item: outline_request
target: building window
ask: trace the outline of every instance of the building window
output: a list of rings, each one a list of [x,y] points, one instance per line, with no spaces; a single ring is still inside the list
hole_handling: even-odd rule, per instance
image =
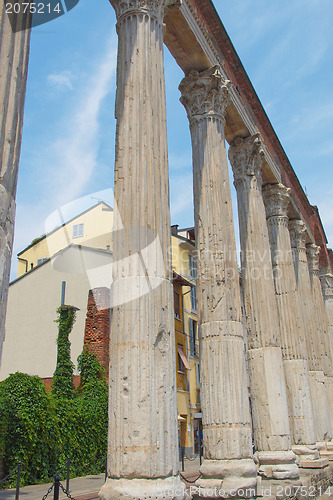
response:
[[[193,286],[191,289],[191,307],[192,311],[197,311],[197,301],[196,286]]]
[[[195,365],[196,375],[196,386],[200,388],[200,365],[198,364]]]
[[[180,352],[181,351],[183,346],[179,344],[178,347],[178,351],[177,349],[178,355],[178,372],[185,373],[185,368]]]
[[[191,356],[195,356],[198,354],[197,349],[197,322],[195,321],[191,318],[189,318],[189,332],[190,348],[190,352]]]
[[[196,279],[197,275],[196,260],[195,262],[194,256],[190,255],[189,256],[189,273],[191,278]]]
[[[180,319],[180,297],[178,293],[174,291],[174,305],[175,317],[179,319]]]
[[[84,235],[84,225],[83,223],[81,224],[77,224],[73,225],[73,236],[71,237],[76,238],[83,237]]]
[[[39,265],[48,260],[47,258],[42,258],[37,260],[37,265]]]

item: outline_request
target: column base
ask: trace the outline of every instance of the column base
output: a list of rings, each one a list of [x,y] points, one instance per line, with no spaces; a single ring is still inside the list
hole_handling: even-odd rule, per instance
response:
[[[252,459],[234,459],[232,460],[205,460],[200,468],[202,476],[195,482],[196,490],[194,493],[194,497],[215,498],[253,498],[256,496],[257,476],[257,469],[256,465]]]
[[[317,461],[319,469],[321,467],[318,461],[320,457],[318,450],[316,445],[293,445],[292,450],[296,456],[296,464],[300,467],[306,467],[315,468],[315,465],[311,466],[311,464]]]
[[[300,490],[303,484],[301,479],[278,480],[268,479],[262,479],[258,480],[257,499],[270,500],[290,500],[290,498],[298,498],[297,494]],[[304,500],[309,497],[298,497]]]
[[[329,462],[327,459],[321,457],[316,445],[293,445],[292,450],[297,456],[296,462],[299,467],[305,469],[319,469],[323,468],[327,466]]]
[[[156,499],[171,500],[186,500],[188,497],[186,493],[186,485],[181,481],[180,476],[173,476],[163,479],[129,479],[123,478],[119,479],[107,478],[106,482],[101,489],[99,493],[99,498],[102,500],[116,500],[120,499],[129,500],[152,500]]]
[[[321,441],[323,442],[317,442],[316,445],[319,451],[320,456],[321,458],[329,460],[331,463],[333,460],[333,453],[332,444],[331,442],[327,442]]]
[[[300,472],[296,462],[296,455],[291,451],[263,451],[255,453],[255,458],[259,465],[259,475],[266,479],[273,479],[277,480],[290,479],[298,479],[300,476]]]

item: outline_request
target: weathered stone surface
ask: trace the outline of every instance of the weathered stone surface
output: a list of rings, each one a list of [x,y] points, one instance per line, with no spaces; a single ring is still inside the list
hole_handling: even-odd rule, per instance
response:
[[[0,7],[0,107],[0,156],[1,160],[0,169],[0,301],[0,363],[5,332],[5,319],[14,229],[16,189],[21,143],[29,53],[30,37],[30,29],[23,29],[29,27],[31,20],[30,14],[19,14],[15,18],[18,27],[21,31],[13,33],[8,16],[5,11],[6,2],[1,2]]]
[[[325,385],[327,397],[331,432],[329,437],[333,437],[333,347],[332,340],[333,328],[332,326],[333,322],[332,318],[333,314],[333,294],[331,277],[327,274],[325,279],[319,275],[319,248],[315,245],[307,245],[307,251],[314,304],[316,314],[315,321],[317,328],[317,336],[322,346],[322,367],[325,377]]]
[[[204,462],[200,470],[203,476],[198,484],[207,488],[219,478],[232,477],[233,488],[243,488],[244,484],[255,484],[257,472],[252,457],[252,439],[244,348],[244,333],[242,321],[240,293],[227,159],[224,134],[225,114],[229,101],[227,85],[222,79],[219,69],[215,67],[200,73],[194,71],[180,83],[181,101],[186,109],[190,123],[193,155],[195,228],[198,257],[197,285],[200,349],[201,389],[201,400],[203,419]],[[250,475],[251,479],[243,480]]]
[[[257,452],[256,455],[259,465],[259,472],[262,477],[268,479],[295,479],[299,478],[299,471],[298,467],[295,462],[296,458],[295,454],[290,451],[288,452]]]
[[[136,15],[139,14],[147,14],[151,17],[155,17],[162,22],[167,8],[171,6],[171,5],[180,4],[180,0],[110,0],[111,3],[115,10],[117,16],[118,22],[122,20],[123,17],[129,16],[132,14]]]
[[[110,500],[108,499],[119,500],[123,499],[132,500],[143,500],[147,499],[156,500],[168,499],[173,500],[182,500],[186,498],[185,484],[177,477],[171,478],[151,480],[147,479],[135,479],[131,480],[123,479],[108,479],[99,494],[100,500]]]
[[[307,354],[309,369],[309,378],[314,420],[317,444],[322,441],[329,440],[331,433],[331,429],[327,393],[325,385],[325,379],[322,360],[326,357],[325,350],[325,346],[322,338],[318,338],[316,320],[316,313],[311,285],[307,255],[306,254],[306,229],[304,223],[300,220],[293,220],[289,222],[289,227],[297,286],[305,334]]]
[[[328,317],[325,306],[322,288],[319,276],[319,252],[320,248],[316,245],[311,244],[306,246],[310,276],[315,312],[316,310],[315,323],[317,330],[317,338],[320,342],[322,346],[321,356],[322,354],[322,368],[326,376],[331,377],[333,376],[333,370],[331,348],[328,332]]]
[[[246,318],[249,370],[253,425],[255,445],[258,452],[269,451],[282,452],[291,450],[291,438],[288,411],[287,395],[280,343],[280,333],[270,248],[265,209],[261,192],[262,184],[261,173],[263,153],[259,134],[245,139],[238,138],[230,145],[229,157],[234,174],[235,185],[237,192],[241,246],[242,277]],[[279,473],[286,478],[297,475],[296,456],[292,453],[294,465]],[[267,471],[262,468],[261,473],[266,475]]]
[[[280,325],[280,343],[282,351],[288,396],[291,429],[294,444],[314,445],[316,438],[314,428],[314,422],[309,379],[309,372],[307,360],[305,333],[303,326],[293,262],[290,238],[288,227],[288,209],[290,201],[290,190],[281,184],[268,184],[263,187],[263,196],[265,204],[270,243],[276,295]],[[304,446],[303,451],[308,455],[309,449]],[[301,452],[302,448],[300,446],[297,451]]]
[[[303,459],[299,465],[301,467],[306,469],[310,469],[323,468],[327,466],[329,464],[329,460],[321,458],[314,460],[303,458]]]
[[[149,2],[149,9],[143,15],[141,7],[147,2],[128,2],[114,1],[118,17],[118,53],[116,115],[117,120],[114,203],[113,282],[111,297],[115,296],[118,304],[112,309],[110,347],[111,355],[110,366],[109,433],[108,444],[108,479],[100,493],[101,498],[106,499],[127,497],[144,498],[154,497],[153,491],[161,487],[165,498],[184,498],[185,494],[179,479],[176,391],[176,381],[173,296],[170,263],[167,255],[171,244],[165,94],[163,59],[163,31],[160,8],[169,2]],[[173,485],[181,487],[179,494],[175,494]],[[133,286],[137,298],[132,300]]]
[[[195,485],[201,489],[198,495],[194,495],[194,498],[200,497],[207,498],[252,498],[256,496],[256,488],[257,484],[256,477],[248,478],[228,476],[224,480],[218,479],[209,479],[201,478],[196,481]]]

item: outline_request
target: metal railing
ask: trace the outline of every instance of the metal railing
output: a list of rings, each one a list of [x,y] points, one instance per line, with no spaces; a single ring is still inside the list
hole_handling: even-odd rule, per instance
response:
[[[42,500],[46,500],[46,499],[50,494],[53,490],[53,500],[59,500],[59,494],[60,488],[66,496],[71,500],[75,500],[70,494],[70,471],[71,465],[73,466],[77,465],[71,461],[70,457],[67,457],[65,464],[61,468],[54,476],[53,483],[48,489],[46,493],[42,498]],[[17,470],[17,473],[15,495],[15,500],[19,500],[20,492],[20,487],[22,471],[22,463],[19,461],[17,465],[7,476],[0,480],[0,485],[4,484],[12,478],[14,477]],[[97,468],[101,467],[105,462],[105,481],[107,477],[107,457],[105,457],[97,464]],[[60,474],[66,466],[66,488],[60,481]],[[39,481],[31,476],[28,476],[35,482]]]
[[[182,471],[183,472],[185,472],[185,460],[192,461],[193,461],[198,457],[199,457],[200,465],[201,467],[202,463],[202,446],[199,447],[199,453],[196,454],[192,457],[187,457],[185,453],[185,448],[182,446],[180,449],[181,453]]]

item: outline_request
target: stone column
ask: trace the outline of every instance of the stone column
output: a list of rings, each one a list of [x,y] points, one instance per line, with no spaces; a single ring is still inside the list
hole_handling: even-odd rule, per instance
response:
[[[309,371],[309,376],[316,436],[317,445],[321,448],[321,443],[326,441],[330,436],[330,422],[327,395],[324,379],[324,375],[322,365],[322,357],[321,344],[317,337],[315,321],[316,311],[315,311],[310,279],[308,263],[306,252],[306,236],[307,232],[304,223],[300,220],[291,220],[289,225],[295,272],[297,283],[300,304],[305,334]]]
[[[330,352],[332,356],[333,350],[333,274],[327,273],[319,276],[321,281],[323,295],[325,304],[325,308],[327,316],[328,326],[327,332],[328,338],[328,342],[330,346]],[[329,406],[330,416],[331,425],[333,425],[333,380],[332,376],[326,377],[327,390],[328,402]],[[332,363],[332,357],[330,362]]]
[[[163,62],[163,19],[165,9],[173,0],[112,0],[117,16],[118,50],[116,111],[117,122],[115,173],[113,286],[111,294],[112,308],[110,347],[110,383],[108,454],[108,478],[99,495],[101,499],[128,498],[185,498],[185,487],[179,476],[178,431],[176,391],[176,365],[171,264],[168,260],[171,245],[164,71]]]
[[[244,332],[242,323],[240,293],[227,158],[224,133],[226,109],[230,101],[227,87],[217,66],[200,73],[193,71],[180,83],[181,101],[186,108],[191,130],[193,159],[195,230],[198,255],[197,285],[200,349],[201,399],[203,418],[204,460],[201,470],[202,477],[196,484],[204,488],[222,488],[228,496],[231,490],[255,488],[257,471],[252,456],[252,437],[244,343]]]
[[[5,9],[5,2],[0,2],[0,9],[0,118],[0,155],[1,159],[0,190],[1,203],[0,208],[0,364],[5,333],[5,320],[14,231],[15,207],[15,201],[22,133],[24,107],[29,54],[31,15],[22,13],[13,16],[13,30]]]
[[[288,410],[288,403],[281,349],[279,344],[280,334],[269,239],[264,206],[261,189],[262,184],[261,173],[263,153],[259,134],[245,139],[238,138],[230,145],[229,157],[233,170],[237,193],[240,231],[242,276],[247,333],[248,357],[253,424],[256,453],[260,466],[259,473],[268,478],[282,479],[299,477],[299,470],[295,462],[296,456],[291,450],[292,444]]]
[[[288,209],[290,201],[290,190],[281,184],[268,184],[263,187],[263,196],[265,204],[272,259],[276,297],[280,322],[280,339],[288,396],[291,429],[293,440],[293,450],[299,457],[299,465],[305,464],[309,465],[308,459],[318,459],[319,455],[315,445],[316,439],[310,389],[309,372],[306,349],[306,342],[299,301],[291,247],[290,235],[288,228]]]
[[[311,286],[314,306],[314,320],[316,333],[316,337],[319,349],[320,361],[319,367],[324,374],[324,385],[325,383],[329,412],[329,420],[330,422],[329,431],[324,441],[329,441],[332,437],[332,423],[330,417],[331,410],[329,402],[333,400],[333,396],[331,393],[333,389],[333,370],[331,352],[331,347],[328,335],[328,318],[326,313],[323,295],[319,275],[319,257],[320,247],[313,244],[308,244],[306,247]]]

